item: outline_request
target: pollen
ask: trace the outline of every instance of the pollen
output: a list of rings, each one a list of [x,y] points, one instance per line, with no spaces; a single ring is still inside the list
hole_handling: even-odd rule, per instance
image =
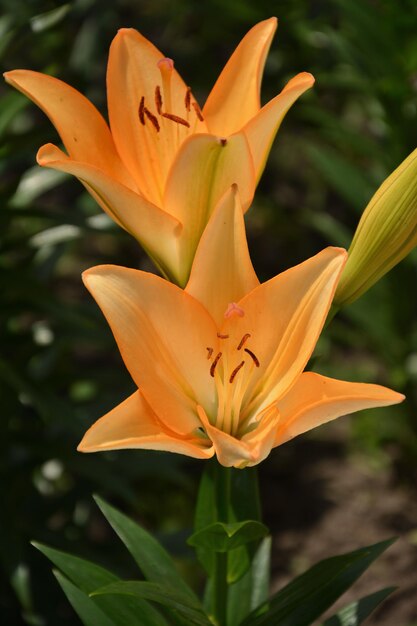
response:
[[[158,114],[161,115],[162,111],[162,107],[163,103],[160,86],[158,84],[155,89],[155,103]]]
[[[145,100],[144,96],[142,96],[140,102],[138,111],[139,119],[143,126],[144,124],[145,126],[145,117],[144,113],[145,105]]]
[[[204,118],[201,110],[197,102],[193,101],[192,104],[192,105],[199,120],[203,122],[204,120]]]
[[[143,112],[155,128],[158,133],[160,130],[160,126],[157,118],[150,110],[145,107],[144,106]]]
[[[214,348],[208,347],[206,348],[207,352],[207,359],[209,360],[212,356],[214,350],[212,349]]]
[[[190,112],[191,108],[191,88],[189,87],[188,86],[186,91],[185,98],[185,102],[184,100],[186,110],[189,112]]]
[[[246,342],[251,336],[251,334],[250,333],[246,333],[242,338],[237,347],[237,350],[241,350],[244,345]]]
[[[260,366],[260,363],[258,359],[254,353],[249,349],[248,348],[244,348],[244,350],[252,359],[255,364],[256,368]]]
[[[241,361],[240,363],[232,372],[229,379],[229,383],[233,383],[236,376],[240,369],[244,366],[245,362],[246,361]]]
[[[162,113],[162,117],[166,118],[181,125],[185,126],[189,128],[190,126],[189,122],[183,118],[179,116],[173,114],[167,113]]]
[[[219,352],[216,356],[210,368],[210,374],[213,378],[214,376],[216,367],[222,355],[222,352]]]
[[[221,339],[227,339],[230,337],[228,336],[230,335],[226,334],[217,333],[217,337]]]

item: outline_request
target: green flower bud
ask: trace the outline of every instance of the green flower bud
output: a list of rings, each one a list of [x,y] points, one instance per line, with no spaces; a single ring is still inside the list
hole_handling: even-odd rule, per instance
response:
[[[334,305],[339,308],[356,300],[386,273],[406,256],[417,245],[417,148],[398,167],[381,185],[370,201],[361,218],[348,252],[349,256],[338,286],[334,300]]]

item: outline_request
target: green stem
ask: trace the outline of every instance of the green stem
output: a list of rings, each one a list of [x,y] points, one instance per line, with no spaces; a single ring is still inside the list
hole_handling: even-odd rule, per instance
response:
[[[227,575],[228,565],[228,554],[217,552],[215,555],[215,570],[213,584],[213,610],[218,626],[227,626],[227,611],[228,589]],[[230,522],[229,515],[232,493],[232,468],[226,468],[220,465],[216,461],[215,472],[215,492],[217,513],[218,521],[226,523]]]
[[[227,605],[228,595],[227,572],[227,552],[218,552],[215,556],[215,567],[213,585],[213,612],[218,626],[227,626]]]

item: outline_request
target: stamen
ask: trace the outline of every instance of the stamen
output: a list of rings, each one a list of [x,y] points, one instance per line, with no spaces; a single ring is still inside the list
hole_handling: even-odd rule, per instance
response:
[[[210,359],[212,355],[214,350],[212,349],[214,348],[208,347],[206,349],[208,353],[207,356],[208,361]]]
[[[228,304],[227,308],[223,316],[227,319],[231,317],[236,316],[243,317],[245,313],[243,309],[236,304],[236,303],[233,302]]]
[[[145,121],[144,110],[145,106],[144,105],[145,99],[143,95],[140,101],[138,112],[139,116],[139,119],[143,126],[144,124],[145,126]]]
[[[189,128],[190,126],[189,122],[186,120],[180,117],[173,114],[167,113],[162,113],[162,116],[168,119],[177,123],[185,126]]]
[[[242,361],[233,371],[229,379],[229,383],[233,383],[234,380],[239,370],[244,366],[245,362],[246,361]]]
[[[161,115],[163,102],[161,92],[159,84],[155,89],[155,103],[158,114]]]
[[[158,133],[160,130],[160,126],[157,117],[153,114],[152,114],[145,106],[143,111],[147,118],[148,118],[155,128]]]
[[[214,377],[215,369],[222,355],[222,352],[219,352],[216,356],[210,368],[210,374],[213,378]]]
[[[244,351],[251,356],[251,357],[254,362],[256,367],[259,367],[260,365],[260,363],[258,359],[254,353],[249,349],[248,348],[244,348]]]
[[[193,100],[192,105],[199,120],[203,122],[204,120],[204,118],[201,110],[197,102]]]
[[[219,138],[219,142],[221,145],[223,147],[227,145],[227,139],[225,138]]]
[[[191,108],[191,88],[189,87],[188,86],[186,91],[185,98],[185,107],[188,112],[190,112]]]
[[[225,339],[229,338],[229,335],[225,334],[217,333],[217,337],[221,339]]]
[[[251,334],[250,333],[246,333],[242,338],[238,346],[237,345],[237,350],[241,350],[243,346],[246,342],[251,336]]]

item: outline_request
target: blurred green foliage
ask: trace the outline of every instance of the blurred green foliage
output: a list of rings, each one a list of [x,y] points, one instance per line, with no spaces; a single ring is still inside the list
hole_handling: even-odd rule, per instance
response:
[[[175,456],[137,451],[80,456],[74,449],[88,425],[130,393],[132,386],[101,314],[81,285],[80,271],[102,262],[152,269],[134,241],[103,216],[76,180],[36,167],[34,154],[41,144],[58,139],[46,117],[21,95],[4,85],[0,93],[0,292],[0,391],[2,414],[0,425],[1,507],[0,520],[1,616],[7,624],[69,625],[78,623],[48,572],[48,565],[28,546],[31,538],[107,563],[110,559],[127,575],[129,566],[123,555],[113,553],[112,537],[92,509],[90,494],[94,489],[117,500],[147,524],[158,529],[178,552],[180,529],[191,524],[193,496],[200,465]],[[417,6],[414,0],[316,0],[279,0],[271,6],[270,0],[212,0],[198,4],[191,0],[75,0],[71,2],[1,0],[0,29],[0,60],[3,70],[28,68],[58,76],[87,95],[105,113],[105,67],[109,44],[120,26],[136,27],[171,57],[202,103],[227,58],[244,33],[256,22],[275,13],[280,19],[279,31],[267,63],[263,91],[263,102],[276,94],[291,76],[304,69],[316,75],[316,87],[292,108],[281,129],[247,223],[255,267],[263,280],[306,258],[327,244],[348,245],[363,207],[381,182],[417,144]],[[333,322],[319,344],[317,369],[332,376],[387,384],[408,395],[406,405],[362,414],[351,420],[351,441],[372,453],[375,462],[392,461],[410,481],[416,474],[417,432],[416,408],[417,354],[417,255],[413,254]]]

